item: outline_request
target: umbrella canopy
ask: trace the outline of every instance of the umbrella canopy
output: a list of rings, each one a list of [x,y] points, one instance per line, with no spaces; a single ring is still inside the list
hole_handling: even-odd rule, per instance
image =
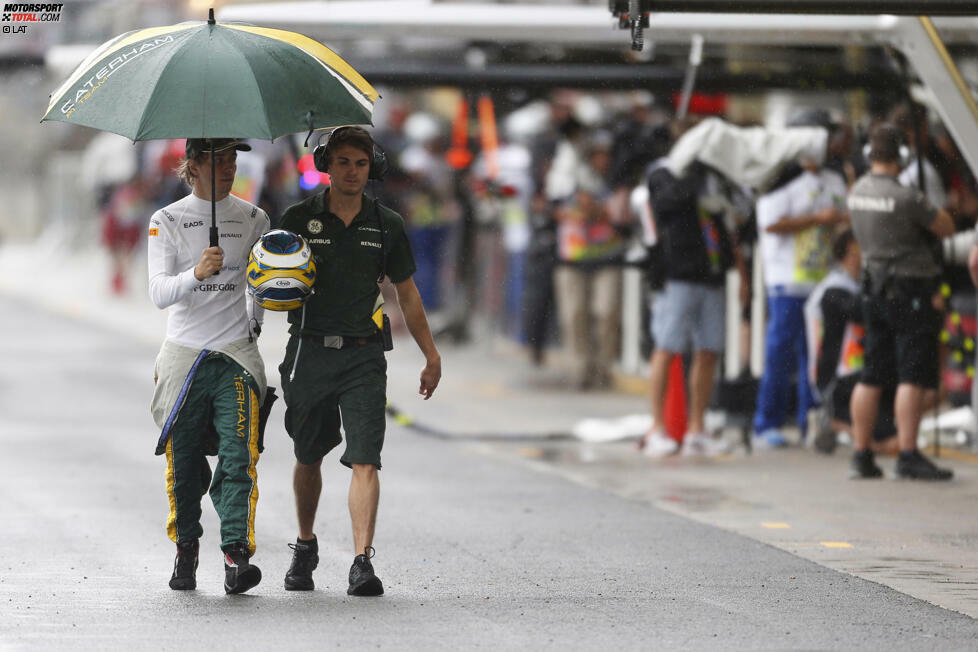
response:
[[[341,125],[371,123],[373,105],[379,96],[376,90],[341,57],[315,40],[293,32],[234,23],[216,23],[208,21],[137,30],[117,36],[92,52],[53,95],[42,121],[57,120],[117,133],[134,141],[171,138],[254,138],[272,140],[286,134]]]

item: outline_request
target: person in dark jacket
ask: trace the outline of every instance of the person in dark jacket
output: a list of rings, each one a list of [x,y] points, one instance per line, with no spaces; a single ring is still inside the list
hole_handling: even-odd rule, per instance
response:
[[[644,440],[644,452],[654,458],[669,455],[679,451],[679,444],[665,435],[663,428],[664,397],[669,366],[674,355],[684,353],[692,344],[693,354],[689,378],[689,426],[682,445],[683,455],[713,455],[725,451],[725,445],[705,434],[704,415],[712,391],[717,360],[724,347],[725,307],[725,281],[727,270],[734,265],[737,254],[731,243],[723,213],[716,204],[716,198],[721,196],[719,180],[703,166],[693,165],[683,177],[677,179],[661,159],[652,166],[648,179],[650,202],[661,252],[665,283],[652,306],[652,333],[655,347],[650,360],[650,386],[653,427]],[[742,286],[747,287],[744,266],[740,264]]]

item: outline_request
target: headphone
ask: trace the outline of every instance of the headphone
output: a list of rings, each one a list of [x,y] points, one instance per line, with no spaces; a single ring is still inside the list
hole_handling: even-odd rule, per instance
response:
[[[389,166],[385,152],[372,138],[366,130],[357,126],[344,126],[337,128],[330,132],[325,141],[315,147],[313,153],[315,169],[323,173],[327,172],[327,164],[330,156],[329,151],[330,142],[336,134],[348,130],[355,130],[364,134],[371,140],[373,150],[367,179],[374,180],[382,180],[388,171]]]
[[[909,147],[905,144],[901,144],[899,147],[899,164],[901,168],[906,168],[913,161],[913,157]],[[863,147],[862,154],[866,161],[870,161],[872,150],[871,144],[867,142]]]

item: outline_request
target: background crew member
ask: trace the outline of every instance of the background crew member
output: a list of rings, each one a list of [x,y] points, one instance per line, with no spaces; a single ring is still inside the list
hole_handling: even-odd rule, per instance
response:
[[[874,461],[870,441],[878,410],[882,389],[894,376],[898,382],[895,406],[899,449],[896,472],[899,477],[932,480],[948,480],[953,476],[950,470],[938,468],[917,450],[917,437],[925,389],[937,387],[939,370],[938,339],[943,302],[938,290],[940,269],[936,258],[933,235],[945,238],[954,232],[953,221],[946,212],[934,208],[919,190],[901,186],[897,178],[900,173],[900,132],[893,125],[883,124],[870,137],[870,172],[855,184],[848,199],[853,231],[863,253],[863,313],[866,329],[864,370],[851,399],[854,445],[851,477],[866,478],[882,477],[882,472]]]
[[[693,352],[689,383],[689,431],[683,435],[682,454],[711,456],[726,452],[725,442],[713,439],[706,431],[704,418],[713,387],[717,361],[724,348],[725,312],[724,286],[727,270],[737,262],[742,290],[748,289],[744,265],[730,239],[721,208],[719,181],[702,164],[693,164],[678,180],[669,170],[663,157],[654,163],[648,177],[649,197],[656,229],[661,241],[665,282],[653,305],[651,326],[655,348],[650,359],[650,390],[653,427],[644,439],[643,453],[654,458],[669,455],[678,451],[678,443],[666,435],[663,424],[664,403],[669,367],[674,356],[684,354],[691,345]]]
[[[325,167],[331,177],[331,187],[284,211],[281,227],[304,236],[318,259],[315,292],[301,309],[290,312],[291,336],[280,370],[286,403],[285,427],[294,441],[295,458],[294,485],[299,532],[284,587],[290,590],[313,590],[312,572],[318,564],[318,544],[313,528],[322,486],[321,459],[341,442],[340,421],[346,434],[346,448],[339,461],[353,470],[348,499],[356,557],[349,572],[349,595],[381,595],[384,589],[370,562],[379,494],[380,457],[386,424],[386,361],[381,333],[374,316],[380,296],[379,279],[388,276],[394,285],[405,322],[427,362],[420,376],[419,394],[430,399],[441,378],[441,359],[434,344],[421,300],[412,277],[416,268],[401,216],[362,194],[369,177],[380,177],[381,156],[368,133],[357,126],[335,129],[325,146]]]
[[[847,189],[844,178],[836,172],[807,157],[798,161],[802,171],[791,182],[760,197],[755,206],[769,316],[765,337],[764,368],[759,387],[754,423],[755,441],[758,446],[783,447],[789,443],[781,430],[790,401],[791,375],[798,370],[796,423],[804,437],[806,433],[808,411],[814,403],[805,371],[808,366],[803,304],[815,286],[831,268],[831,237],[834,226],[847,220],[843,204]],[[820,126],[830,130],[829,117],[817,111],[800,110],[787,126]]]
[[[248,312],[252,304],[245,296],[245,272],[251,245],[269,229],[269,217],[258,208],[230,194],[235,175],[237,150],[250,151],[250,146],[234,139],[187,139],[185,161],[177,172],[194,189],[190,195],[156,212],[150,220],[148,254],[149,294],[159,309],[168,308],[167,335],[156,361],[157,382],[152,407],[154,419],[163,430],[156,453],[167,455],[166,479],[170,508],[167,530],[178,549],[170,587],[175,590],[196,588],[195,574],[202,526],[200,500],[212,475],[203,452],[217,452],[218,460],[209,492],[221,522],[221,544],[226,565],[225,588],[228,593],[241,593],[260,583],[261,572],[248,561],[255,551],[254,519],[258,495],[256,465],[259,454],[259,412],[266,390],[264,366],[250,328]],[[220,247],[208,246],[211,221],[211,146],[215,149],[213,172]]]

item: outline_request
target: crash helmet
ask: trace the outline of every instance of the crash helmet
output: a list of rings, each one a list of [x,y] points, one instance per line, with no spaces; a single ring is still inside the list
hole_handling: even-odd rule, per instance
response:
[[[301,236],[287,230],[277,229],[265,233],[252,247],[247,268],[247,287],[257,305],[272,311],[287,311],[300,307],[312,293],[316,277],[316,268],[311,248]]]

